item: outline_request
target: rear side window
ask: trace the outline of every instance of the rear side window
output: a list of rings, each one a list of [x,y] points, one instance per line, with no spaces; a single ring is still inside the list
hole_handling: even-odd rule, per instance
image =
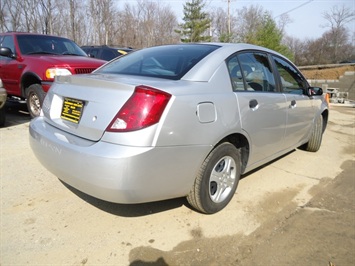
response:
[[[265,92],[275,92],[275,80],[270,63],[268,57],[266,53],[256,52],[244,52],[231,59],[227,62],[231,77],[234,90],[241,90]]]
[[[220,47],[219,46],[213,45],[189,44],[185,45],[175,45],[161,46],[148,48],[133,52],[110,63],[95,72],[100,73],[125,74],[132,75],[156,77],[177,80],[187,73],[190,69],[202,59],[213,51]]]
[[[281,85],[283,92],[290,93],[299,94],[303,94],[303,93],[305,86],[305,80],[298,70],[289,63],[286,61],[278,57],[274,56],[273,58],[274,60],[280,76]]]

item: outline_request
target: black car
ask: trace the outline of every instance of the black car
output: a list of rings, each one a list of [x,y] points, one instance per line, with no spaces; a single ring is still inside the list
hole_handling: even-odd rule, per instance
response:
[[[349,60],[344,60],[339,63],[341,64],[354,64],[355,62],[355,60],[353,59],[347,59]]]
[[[104,45],[100,46],[82,46],[81,48],[91,57],[109,61],[119,56],[124,55],[128,53],[133,51],[133,49],[129,47],[123,47],[125,48],[120,47],[116,47]]]

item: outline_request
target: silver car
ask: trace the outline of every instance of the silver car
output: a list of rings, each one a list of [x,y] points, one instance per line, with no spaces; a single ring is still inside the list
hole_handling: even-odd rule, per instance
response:
[[[328,105],[320,88],[312,88],[296,67],[282,55],[261,47],[244,44],[201,43],[159,46],[139,50],[110,62],[88,75],[66,76],[57,77],[45,99],[41,116],[30,122],[30,142],[35,155],[42,164],[64,182],[90,195],[107,201],[119,203],[141,203],[185,196],[193,208],[203,213],[215,213],[224,208],[234,195],[240,176],[300,146],[309,151],[317,151],[320,147],[328,116]]]

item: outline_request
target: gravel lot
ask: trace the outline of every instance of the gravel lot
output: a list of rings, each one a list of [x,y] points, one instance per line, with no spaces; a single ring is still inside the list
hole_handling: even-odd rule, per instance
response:
[[[298,149],[243,177],[232,201],[223,211],[213,215],[202,215],[190,209],[185,199],[177,199],[148,204],[124,205],[109,203],[93,198],[63,184],[39,164],[29,147],[28,134],[29,117],[21,106],[9,106],[6,126],[0,129],[0,163],[1,197],[0,265],[200,265],[331,265],[354,265],[355,255],[355,108],[331,107],[330,120],[320,151],[312,154]]]

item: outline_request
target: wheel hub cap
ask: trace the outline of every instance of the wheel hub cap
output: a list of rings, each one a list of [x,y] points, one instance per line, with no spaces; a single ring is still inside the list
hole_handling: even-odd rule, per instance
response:
[[[218,161],[214,167],[210,177],[210,188],[209,193],[212,201],[218,203],[224,201],[229,195],[236,181],[236,164],[233,158],[229,156],[225,156]]]

